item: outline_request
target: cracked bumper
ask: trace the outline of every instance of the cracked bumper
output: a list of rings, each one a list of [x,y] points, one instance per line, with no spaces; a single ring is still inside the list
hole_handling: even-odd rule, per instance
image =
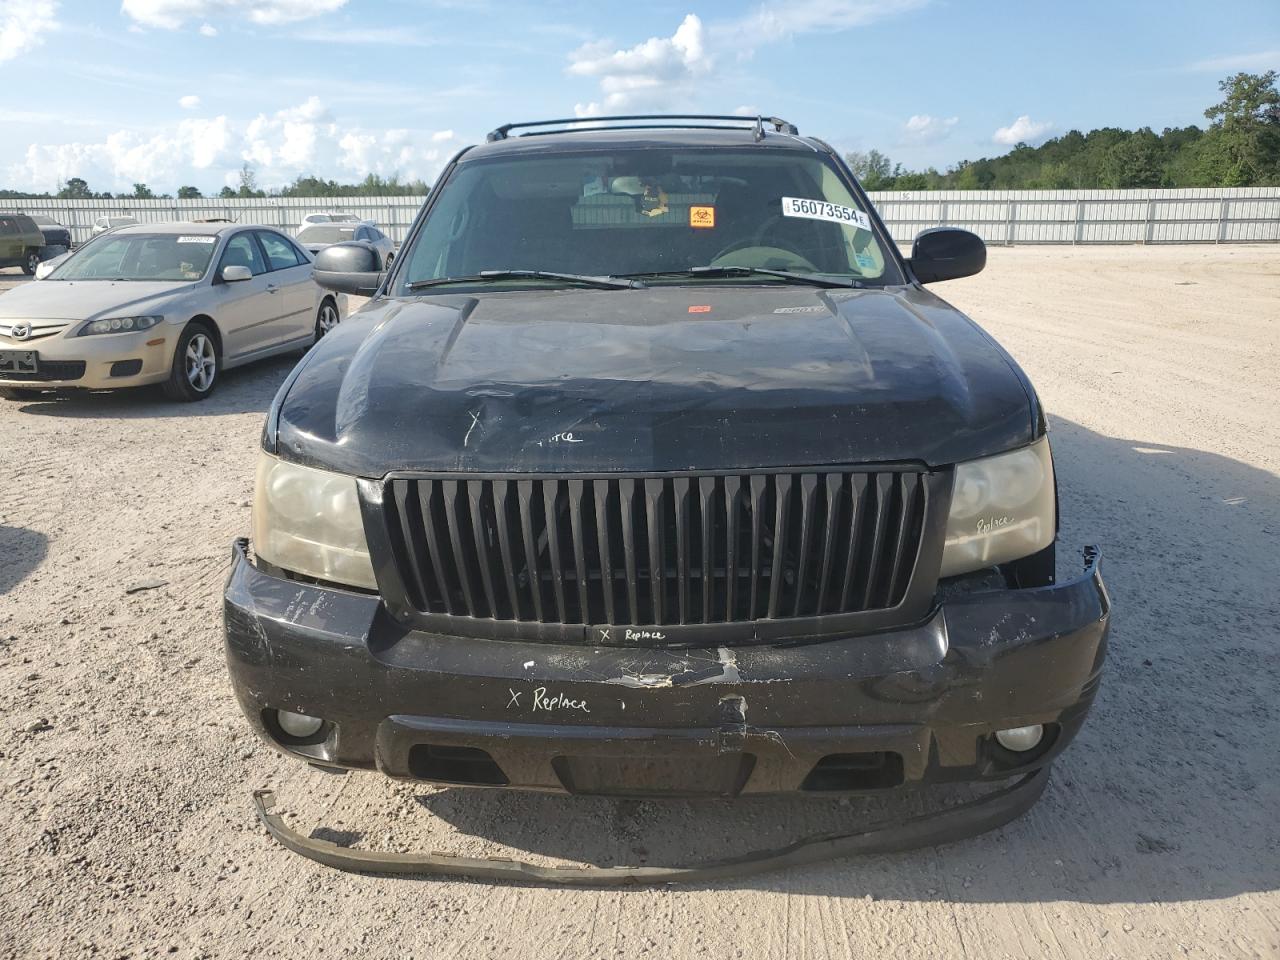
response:
[[[749,646],[703,650],[618,649],[462,638],[408,631],[389,618],[377,598],[280,579],[255,568],[238,542],[224,602],[228,665],[235,693],[254,730],[278,748],[313,762],[352,768],[375,768],[395,777],[592,794],[716,796],[808,790],[858,791],[913,783],[1001,779],[1045,766],[1068,744],[1083,722],[1099,683],[1111,608],[1092,552],[1081,577],[1053,586],[972,594],[943,603],[925,623],[908,629],[790,646]],[[317,742],[289,743],[271,718],[277,708],[324,718],[329,723]],[[994,742],[994,730],[1041,723],[1049,730],[1038,750],[1013,755]]]

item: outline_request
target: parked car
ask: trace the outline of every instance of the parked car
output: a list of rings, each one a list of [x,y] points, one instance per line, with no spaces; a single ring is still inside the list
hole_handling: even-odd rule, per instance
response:
[[[350,213],[329,211],[312,213],[303,217],[299,225],[299,231],[313,224],[338,223],[349,223],[370,222]]]
[[[134,225],[139,223],[137,218],[125,215],[106,215],[95,218],[91,235],[96,235],[118,227]]]
[[[635,797],[864,792],[957,781],[1019,780],[930,821],[905,820],[876,841],[923,844],[998,825],[1027,809],[1084,721],[1100,682],[1111,610],[1094,549],[1086,549],[1083,574],[1056,580],[1057,488],[1044,411],[1027,376],[991,336],[925,286],[981,271],[987,255],[981,238],[960,229],[926,229],[904,259],[853,174],[835,150],[786,123],[711,117],[569,128],[526,139],[504,126],[448,164],[389,271],[365,245],[337,243],[318,254],[316,280],[327,289],[372,297],[359,316],[311,351],[276,395],[262,439],[250,539],[237,543],[223,603],[230,683],[256,734],[299,761],[437,783]],[[259,800],[267,826],[291,848],[330,863],[380,869],[384,860],[291,833]],[[429,856],[414,867],[446,869]]]
[[[394,242],[380,230],[373,226],[365,223],[346,224],[334,223],[312,225],[300,230],[296,239],[314,255],[333,243],[356,241],[366,243],[378,253],[380,263],[385,267],[389,267],[394,260],[395,254]]]
[[[212,393],[223,370],[269,356],[306,348],[338,325],[346,309],[345,296],[322,291],[313,281],[310,255],[286,235],[268,227],[215,224],[172,223],[125,226],[90,241],[69,256],[42,281],[0,293],[0,395],[12,400],[29,398],[37,391],[50,388],[106,389],[159,383],[174,400],[202,400]]]
[[[72,249],[72,240],[69,228],[63,225],[47,215],[31,214],[30,217],[43,235],[45,248],[42,254],[42,260],[58,256]]]
[[[30,276],[34,274],[41,259],[45,243],[44,236],[32,218],[22,214],[5,213],[0,215],[0,267],[21,266],[24,273]]]

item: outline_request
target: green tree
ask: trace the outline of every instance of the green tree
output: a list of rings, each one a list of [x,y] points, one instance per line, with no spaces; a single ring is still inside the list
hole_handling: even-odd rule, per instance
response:
[[[255,170],[245,161],[239,173],[239,187],[235,194],[239,198],[250,198],[263,196],[262,192],[258,190]]]
[[[181,186],[178,190],[177,195],[178,199],[199,199],[203,196],[201,192],[197,187],[191,186]]]
[[[155,199],[155,195],[151,189],[144,183],[134,183],[132,197],[136,199]]]
[[[883,189],[892,184],[892,164],[890,158],[874,148],[866,152],[854,151],[845,154],[845,160],[865,190],[871,191]]]
[[[1277,88],[1277,72],[1272,70],[1262,74],[1238,73],[1221,81],[1218,86],[1225,99],[1205,111],[1205,116],[1213,122],[1201,148],[1198,169],[1201,174],[1224,186],[1269,185],[1280,181],[1280,92]]]
[[[94,199],[94,194],[89,190],[87,182],[83,179],[75,177],[69,179],[62,185],[57,194],[58,199]]]

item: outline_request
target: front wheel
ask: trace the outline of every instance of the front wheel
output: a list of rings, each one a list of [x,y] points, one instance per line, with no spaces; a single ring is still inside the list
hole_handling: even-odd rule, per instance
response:
[[[220,370],[220,359],[215,341],[209,328],[202,323],[194,322],[188,324],[179,337],[169,377],[162,385],[164,393],[169,399],[181,402],[192,402],[206,399],[215,388]]]
[[[340,322],[340,316],[337,308],[332,300],[326,299],[321,304],[318,310],[315,327],[315,340],[318,341],[337,327]]]
[[[22,264],[23,273],[32,277],[35,273],[38,265],[41,261],[38,251],[29,251],[26,255]]]

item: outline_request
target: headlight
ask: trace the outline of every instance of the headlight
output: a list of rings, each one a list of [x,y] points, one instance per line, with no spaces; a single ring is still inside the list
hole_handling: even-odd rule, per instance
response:
[[[940,576],[945,577],[968,572],[1025,557],[1047,547],[1055,539],[1055,507],[1053,467],[1047,438],[1043,438],[1030,446],[1004,454],[959,464],[956,468]]]
[[[149,329],[162,322],[163,316],[135,316],[131,317],[121,317],[97,320],[88,324],[80,331],[79,335],[84,336],[115,333],[135,332]]]
[[[362,521],[356,481],[353,477],[289,463],[262,452],[257,468],[253,517],[253,545],[255,554],[272,565],[315,579],[373,589],[376,585]]]

